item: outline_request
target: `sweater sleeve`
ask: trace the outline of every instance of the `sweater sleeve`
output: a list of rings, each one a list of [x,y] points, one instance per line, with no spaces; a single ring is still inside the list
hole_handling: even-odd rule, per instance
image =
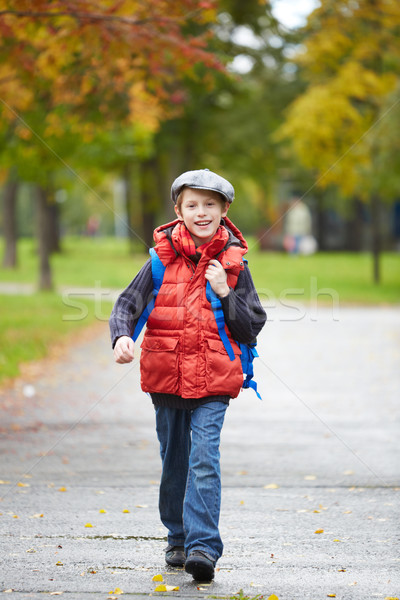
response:
[[[220,298],[226,323],[234,339],[242,343],[249,343],[253,342],[265,324],[267,316],[262,306],[255,288],[250,271],[247,264],[244,270],[240,272],[235,289],[231,289],[229,294],[226,297]]]
[[[141,314],[153,295],[153,283],[151,267],[151,259],[148,259],[143,267],[125,290],[119,296],[113,308],[109,321],[110,333],[113,348],[118,338],[122,336],[132,336],[136,324]]]

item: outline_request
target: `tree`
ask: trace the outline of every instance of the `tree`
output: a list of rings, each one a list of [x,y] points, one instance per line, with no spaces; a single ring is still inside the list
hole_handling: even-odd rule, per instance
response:
[[[44,149],[48,150],[45,164],[58,156],[59,163],[68,161],[82,141],[93,136],[93,127],[108,128],[141,123],[150,130],[156,129],[160,121],[176,107],[182,78],[194,75],[194,68],[200,61],[210,72],[224,68],[207,46],[211,33],[208,26],[215,18],[215,1],[176,0],[166,3],[155,0],[73,0],[64,1],[39,0],[33,4],[28,0],[12,3],[0,0],[0,91],[3,140],[12,137],[11,151],[7,143],[1,148],[4,160],[12,166],[16,156],[28,155],[35,164]],[[26,166],[21,160],[16,169],[22,169]],[[47,242],[42,245],[45,253],[50,247]],[[47,273],[40,280],[49,282]],[[188,33],[189,23],[194,31]],[[51,204],[41,202],[42,208]]]
[[[322,0],[320,8],[316,9],[309,18],[301,51],[297,53],[296,59],[308,88],[292,104],[288,112],[286,121],[280,132],[280,136],[290,140],[295,153],[303,164],[314,172],[317,185],[322,188],[334,183],[349,197],[357,196],[369,201],[371,206],[372,226],[372,248],[374,259],[374,279],[377,283],[380,278],[379,262],[380,246],[380,204],[382,197],[389,198],[394,195],[400,181],[388,165],[382,165],[381,154],[387,152],[388,140],[377,135],[380,124],[398,104],[397,100],[388,107],[388,99],[392,97],[399,85],[400,49],[398,42],[400,26],[400,4],[394,0],[360,0],[356,3],[349,0]],[[382,183],[385,178],[397,180],[397,185],[390,188]]]

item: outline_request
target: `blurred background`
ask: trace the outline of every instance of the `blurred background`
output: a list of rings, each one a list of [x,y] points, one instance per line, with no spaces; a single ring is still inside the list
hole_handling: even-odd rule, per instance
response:
[[[175,218],[169,192],[173,179],[187,169],[210,168],[232,181],[237,195],[228,215],[249,239],[251,268],[257,288],[269,299],[287,298],[294,289],[308,303],[320,289],[330,289],[343,304],[399,304],[400,298],[400,5],[397,0],[226,0],[194,1],[122,0],[0,1],[0,221],[2,265],[0,271],[0,379],[17,375],[22,362],[42,357],[59,340],[96,321],[106,322],[113,299],[104,290],[122,290],[144,262],[155,226]]]

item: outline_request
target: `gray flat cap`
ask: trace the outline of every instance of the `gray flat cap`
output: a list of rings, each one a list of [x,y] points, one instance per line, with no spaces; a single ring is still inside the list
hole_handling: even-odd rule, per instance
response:
[[[184,187],[188,187],[198,189],[212,190],[221,194],[230,203],[232,203],[234,199],[234,189],[230,182],[219,175],[207,169],[199,169],[185,172],[175,179],[171,188],[171,198],[175,204],[178,196]]]

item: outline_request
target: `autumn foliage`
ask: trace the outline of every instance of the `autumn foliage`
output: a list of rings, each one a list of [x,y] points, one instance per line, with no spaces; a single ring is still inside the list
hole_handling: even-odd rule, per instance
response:
[[[62,132],[66,116],[77,125],[84,122],[104,123],[108,120],[134,122],[144,120],[150,130],[156,128],[159,120],[165,113],[185,99],[181,87],[182,78],[196,75],[196,65],[201,63],[210,70],[219,70],[223,67],[207,48],[210,32],[208,26],[215,18],[215,1],[199,2],[192,0],[161,1],[157,0],[71,0],[64,1],[37,0],[33,3],[29,0],[10,1],[0,0],[0,97],[3,103],[2,112],[5,119],[14,121],[16,116],[38,106],[45,106],[48,134]]]

